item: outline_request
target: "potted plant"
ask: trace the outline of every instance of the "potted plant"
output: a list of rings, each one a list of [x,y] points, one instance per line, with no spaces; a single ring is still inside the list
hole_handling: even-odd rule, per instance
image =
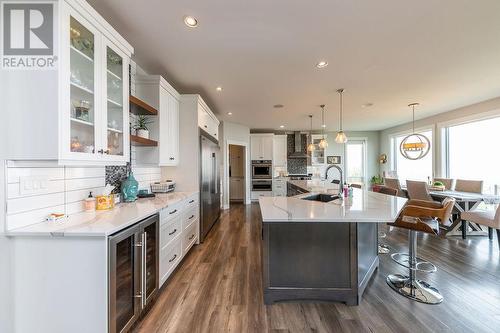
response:
[[[383,186],[384,182],[382,177],[380,175],[376,175],[371,178],[372,190],[372,191],[377,192],[378,192],[381,186]]]
[[[136,120],[136,124],[135,124],[134,128],[136,131],[136,135],[143,138],[149,139],[149,130],[147,126],[153,122],[153,121],[149,119],[144,115],[139,115]]]

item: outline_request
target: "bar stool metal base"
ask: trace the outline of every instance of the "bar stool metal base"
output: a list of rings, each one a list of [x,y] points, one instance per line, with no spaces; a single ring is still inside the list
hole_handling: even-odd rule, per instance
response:
[[[420,280],[414,279],[413,284],[409,276],[404,276],[400,274],[391,274],[386,279],[387,284],[395,291],[400,294],[410,299],[415,300],[422,303],[429,304],[438,304],[443,301],[443,297],[436,288],[430,286],[427,282]]]
[[[390,250],[388,246],[384,244],[379,244],[378,247],[378,254],[386,254],[390,253]]]

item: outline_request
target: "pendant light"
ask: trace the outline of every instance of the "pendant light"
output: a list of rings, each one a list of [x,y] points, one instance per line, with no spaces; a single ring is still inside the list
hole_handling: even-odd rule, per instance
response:
[[[340,121],[339,130],[335,139],[335,142],[339,143],[344,144],[349,140],[343,130],[343,95],[344,89],[342,88],[337,90],[340,96]]]
[[[412,120],[412,134],[405,137],[402,141],[400,145],[400,153],[406,158],[410,160],[417,160],[422,158],[426,156],[430,150],[430,140],[424,135],[419,133],[415,133],[415,107],[419,105],[419,103],[412,103],[408,105],[412,110],[413,117]]]
[[[309,152],[313,152],[315,149],[315,145],[313,144],[312,135],[312,121],[313,115],[309,115],[310,121],[310,130],[309,134],[310,142],[307,147],[307,151]]]
[[[324,130],[326,128],[325,119],[325,112],[324,108],[325,106],[324,104],[319,106],[322,108],[322,138],[318,144],[321,149],[324,149],[328,147],[328,143],[325,139]]]

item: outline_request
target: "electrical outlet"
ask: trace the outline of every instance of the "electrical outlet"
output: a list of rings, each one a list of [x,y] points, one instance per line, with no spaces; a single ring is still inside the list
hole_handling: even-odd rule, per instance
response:
[[[26,176],[24,177],[20,177],[20,194],[23,195],[41,194],[47,192],[49,187],[49,176]]]

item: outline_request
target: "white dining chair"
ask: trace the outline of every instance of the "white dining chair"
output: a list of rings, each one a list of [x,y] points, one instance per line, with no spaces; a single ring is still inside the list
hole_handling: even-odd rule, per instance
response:
[[[465,221],[470,221],[477,224],[483,225],[488,227],[490,241],[493,237],[493,229],[496,229],[497,237],[500,251],[500,205],[498,205],[496,210],[492,210],[478,209],[462,212],[461,219]]]

